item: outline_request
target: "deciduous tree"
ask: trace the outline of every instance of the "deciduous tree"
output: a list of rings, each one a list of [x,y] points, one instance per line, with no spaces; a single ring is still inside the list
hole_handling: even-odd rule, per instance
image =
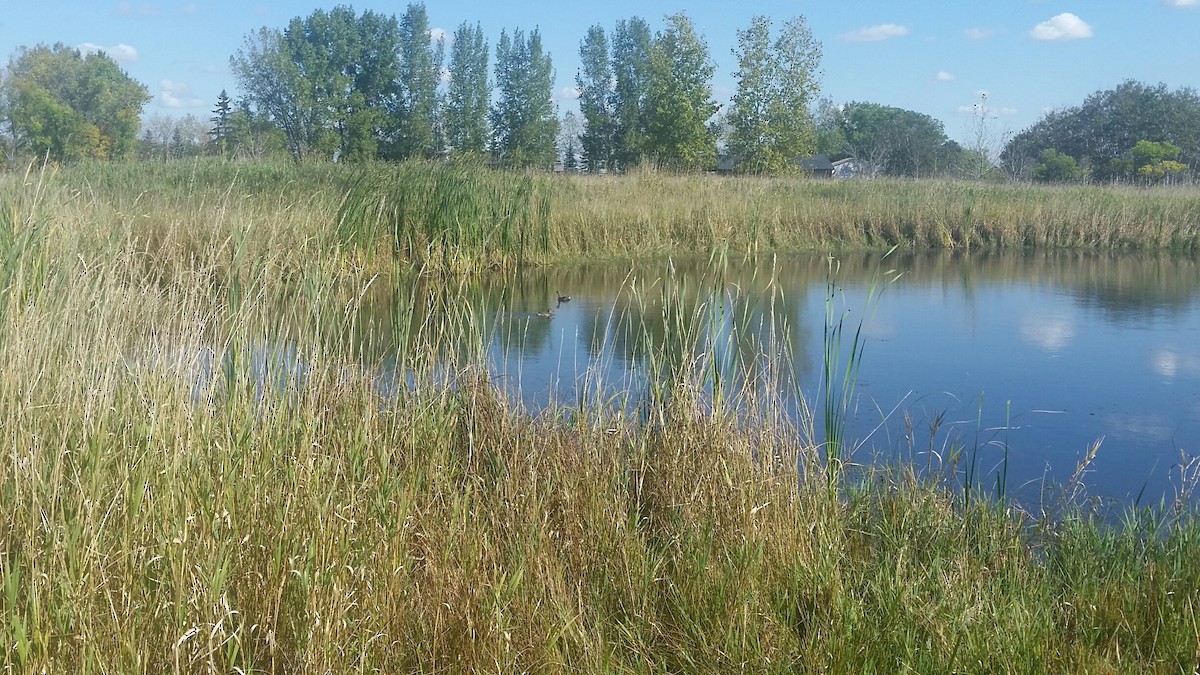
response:
[[[461,154],[481,154],[486,151],[489,139],[488,128],[489,95],[488,78],[488,46],[479,23],[472,26],[465,22],[455,31],[450,60],[450,75],[445,112],[445,126],[448,144],[453,152]]]
[[[558,124],[552,100],[553,70],[550,54],[544,52],[539,31],[535,29],[527,35],[520,29],[515,29],[511,37],[503,30],[497,45],[495,74],[498,97],[492,108],[493,149],[498,161],[509,166],[533,166],[550,169],[556,158],[555,146]]]
[[[948,139],[941,122],[923,113],[874,103],[852,102],[841,107],[840,114],[840,126],[846,141],[847,150],[861,170],[868,175],[880,174],[918,178],[945,174],[955,167],[961,155],[961,146]]]
[[[729,119],[731,129],[729,151],[739,158],[738,167],[743,171],[776,173],[786,170],[796,159],[812,154],[816,146],[815,127],[808,108],[819,91],[817,72],[821,51],[802,16],[786,22],[777,39],[772,42],[770,19],[756,15],[747,29],[738,31],[739,46],[734,53],[739,57],[738,88],[733,98]]]
[[[367,11],[357,17],[350,7],[339,6],[328,12],[319,9],[306,18],[293,18],[284,32],[263,28],[247,37],[243,47],[231,58],[231,67],[253,107],[277,124],[285,134],[290,152],[299,159],[310,153],[347,159],[375,157],[380,141],[389,135],[390,119],[398,107],[399,31],[395,18]]]
[[[1032,168],[1032,176],[1036,181],[1057,183],[1078,181],[1084,177],[1086,173],[1077,164],[1074,158],[1049,148],[1043,151],[1040,161]]]
[[[1170,143],[1180,148],[1180,162],[1195,167],[1200,159],[1200,97],[1194,89],[1183,88],[1172,91],[1163,84],[1151,86],[1130,79],[1110,90],[1098,91],[1089,96],[1081,105],[1048,113],[1034,125],[1014,136],[1005,147],[1000,159],[1012,173],[1040,157],[1044,150],[1050,148],[1073,157],[1095,180],[1132,180],[1135,176],[1135,167],[1127,154],[1140,140]]]
[[[612,162],[615,168],[627,169],[637,164],[646,152],[646,97],[650,68],[650,53],[653,41],[648,23],[640,18],[634,17],[628,20],[618,21],[613,32],[611,51],[613,83],[609,107],[613,116]]]
[[[437,86],[441,62],[431,41],[428,19],[424,3],[409,5],[399,24],[400,64],[398,81],[399,89],[396,115],[397,127],[394,156],[400,158],[431,157],[440,152],[436,139],[437,109]]]
[[[82,54],[79,50],[58,44],[52,46],[21,47],[9,62],[3,84],[3,109],[16,145],[27,149],[35,155],[59,161],[69,161],[87,158],[120,158],[129,156],[135,149],[142,108],[150,98],[145,86],[128,76],[113,60],[103,53]]]
[[[707,124],[720,107],[712,100],[711,81],[715,68],[709,56],[707,44],[695,31],[692,21],[687,15],[680,13],[667,17],[667,28],[655,38],[650,54],[645,106],[646,153],[657,159],[661,165],[681,170],[696,170],[715,167],[716,159],[715,133]]]
[[[613,78],[606,34],[601,26],[593,25],[580,45],[581,68],[575,79],[580,91],[579,104],[584,126],[580,139],[580,145],[587,170],[594,173],[610,168],[613,153],[614,117],[612,108]]]

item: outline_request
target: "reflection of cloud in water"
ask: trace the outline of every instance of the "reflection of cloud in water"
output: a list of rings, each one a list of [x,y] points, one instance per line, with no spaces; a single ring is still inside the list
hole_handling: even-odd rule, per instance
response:
[[[887,317],[883,317],[876,315],[868,318],[863,325],[863,335],[873,339],[886,341],[894,338],[899,334],[899,329],[895,321]],[[845,327],[847,331],[851,330],[857,327],[857,318],[853,315],[848,315],[845,323]]]
[[[1111,429],[1115,435],[1160,441],[1171,440],[1177,424],[1166,418],[1158,415],[1142,415],[1127,413],[1115,413],[1104,416],[1105,425]]]
[[[1075,327],[1066,317],[1049,315],[1028,315],[1022,318],[1019,330],[1023,341],[1050,353],[1057,353],[1061,351],[1071,343],[1075,336]]]
[[[1195,376],[1200,375],[1200,357],[1188,354],[1183,354],[1171,349],[1159,349],[1154,352],[1152,358],[1154,370],[1160,375],[1169,379],[1181,374]]]

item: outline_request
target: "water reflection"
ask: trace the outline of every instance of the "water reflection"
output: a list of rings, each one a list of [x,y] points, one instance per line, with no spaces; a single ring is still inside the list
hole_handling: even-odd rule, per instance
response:
[[[886,289],[875,312],[864,313],[867,274],[880,262],[875,253],[840,256],[838,312],[852,327],[861,319],[866,342],[851,436],[866,440],[856,458],[901,457],[932,466],[963,450],[991,473],[1008,456],[1009,493],[1036,503],[1046,482],[1064,481],[1093,442],[1105,439],[1087,480],[1093,495],[1118,499],[1171,497],[1170,467],[1179,461],[1179,450],[1200,453],[1200,266],[1191,258],[1051,252],[1010,254],[945,252],[896,254],[886,264],[904,275]],[[345,289],[328,303],[342,308],[339,321],[315,321],[300,296],[280,301],[281,322],[314,325],[324,343],[348,345],[362,367],[377,373],[384,392],[400,387],[418,359],[436,362],[482,359],[491,364],[493,379],[534,412],[552,403],[577,409],[594,405],[637,406],[661,384],[686,373],[700,384],[711,406],[751,401],[761,411],[790,416],[820,396],[828,262],[824,254],[718,263],[709,260],[541,268],[465,281],[380,280],[366,288]],[[769,405],[751,395],[765,385],[777,396]],[[280,341],[297,331],[284,327]],[[283,349],[299,363],[306,357]]]

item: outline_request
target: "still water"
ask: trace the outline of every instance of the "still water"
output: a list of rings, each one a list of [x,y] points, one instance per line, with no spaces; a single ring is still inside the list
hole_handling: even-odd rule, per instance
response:
[[[497,381],[532,409],[640,395],[652,379],[652,362],[694,364],[732,380],[763,370],[762,361],[788,369],[785,387],[815,406],[821,395],[826,326],[843,321],[843,358],[860,323],[862,351],[850,435],[856,442],[855,460],[904,459],[926,466],[960,446],[971,452],[981,475],[995,475],[1007,455],[1007,492],[1028,503],[1041,503],[1053,486],[1069,479],[1091,446],[1100,441],[1100,449],[1084,477],[1088,496],[1126,504],[1171,499],[1180,479],[1180,464],[1200,451],[1200,266],[1194,258],[1072,253],[988,254],[928,254],[839,256],[830,286],[830,260],[818,255],[713,264],[711,260],[544,269],[482,283],[476,290],[487,307],[485,344]],[[680,348],[662,350],[673,339]],[[799,403],[784,404],[793,415]]]
[[[642,411],[655,384],[691,372],[708,392],[707,405],[754,408],[745,412],[799,418],[804,406],[816,411],[811,440],[822,442],[821,405],[828,330],[840,322],[844,331],[836,350],[843,365],[857,333],[861,350],[857,381],[850,398],[849,436],[856,462],[899,460],[948,472],[949,456],[962,449],[956,480],[973,464],[978,484],[995,489],[997,476],[1004,476],[1006,493],[1033,510],[1052,500],[1096,442],[1101,446],[1085,474],[1086,497],[1110,503],[1154,505],[1174,497],[1183,476],[1196,476],[1200,460],[1181,471],[1200,450],[1200,263],[1190,257],[1067,253],[944,253],[771,257],[748,260],[702,260],[541,268],[452,284],[429,282],[416,287],[378,283],[361,296],[353,328],[334,340],[349,340],[385,390],[405,385],[404,353],[450,354],[467,352],[489,364],[492,381],[532,412],[568,415],[600,406]]]

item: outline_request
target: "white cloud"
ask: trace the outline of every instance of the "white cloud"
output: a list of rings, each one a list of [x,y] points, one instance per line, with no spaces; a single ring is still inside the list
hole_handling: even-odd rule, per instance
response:
[[[431,42],[444,41],[449,46],[453,40],[453,36],[444,29],[435,27],[429,30]]]
[[[188,85],[164,79],[160,84],[159,102],[166,108],[193,108],[201,106],[204,102],[193,96]]]
[[[952,73],[945,71],[938,71],[934,76],[934,80],[943,82],[952,81],[956,79]]]
[[[874,42],[886,40],[890,38],[903,36],[908,34],[909,30],[906,26],[889,23],[866,27],[838,35],[839,39],[849,42]]]
[[[1200,0],[1164,0],[1164,4],[1173,7],[1181,8],[1200,7]]]
[[[115,8],[114,13],[119,16],[151,16],[157,13],[156,9],[151,3],[134,4],[130,2],[124,1],[118,3]]]
[[[964,31],[964,36],[971,41],[981,41],[991,37],[992,31],[979,27],[973,27]]]
[[[1093,30],[1091,26],[1072,13],[1063,13],[1037,25],[1031,31],[1029,35],[1034,39],[1040,41],[1068,41],[1078,39],[1089,38],[1093,36]]]
[[[445,85],[449,85],[451,78],[451,72],[449,68],[444,66],[440,66],[438,70],[438,80],[440,84]]]
[[[580,88],[575,86],[562,88],[558,93],[558,98],[565,100],[574,100],[580,98]]]
[[[112,47],[106,47],[97,45],[93,43],[82,43],[77,47],[81,54],[86,55],[102,52],[108,56],[114,61],[121,64],[130,63],[137,61],[139,57],[138,51],[133,46],[122,43]]]

